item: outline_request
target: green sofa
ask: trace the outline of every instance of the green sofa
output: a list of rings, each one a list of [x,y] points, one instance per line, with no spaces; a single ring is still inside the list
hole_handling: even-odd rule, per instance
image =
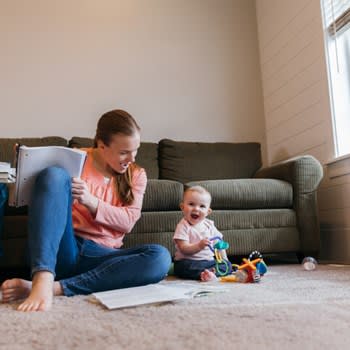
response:
[[[174,246],[172,238],[176,225],[182,216],[179,206],[185,186],[198,184],[208,189],[212,195],[212,212],[210,216],[229,244],[228,254],[241,256],[257,250],[264,254],[295,253],[300,258],[306,255],[318,256],[320,237],[317,204],[317,190],[323,175],[322,166],[313,156],[300,156],[267,168],[262,168],[260,143],[220,143],[186,142],[163,139],[159,143],[147,142],[142,143],[137,156],[137,162],[147,170],[148,180],[141,217],[133,229],[125,238],[125,247],[146,243],[159,243],[165,246],[174,254]],[[0,259],[0,267],[24,267],[26,262],[27,207],[16,208],[5,206],[3,229],[0,243],[5,253]],[[0,139],[0,161],[11,161],[13,157],[13,146],[16,142],[30,146],[57,145],[72,147],[87,147],[92,145],[92,138],[74,137],[69,140],[59,137],[45,137],[47,138]]]

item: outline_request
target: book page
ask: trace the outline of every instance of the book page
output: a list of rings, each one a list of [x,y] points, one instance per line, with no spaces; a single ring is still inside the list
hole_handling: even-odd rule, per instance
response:
[[[173,281],[163,281],[157,284],[152,284],[144,286],[113,290],[104,292],[93,293],[92,296],[110,310],[121,308],[132,307],[149,304],[156,304],[173,301],[195,298],[228,291],[229,289],[221,284],[216,282],[212,284],[194,281],[188,283],[181,280],[177,280]]]
[[[20,146],[18,151],[16,184],[15,197],[15,206],[21,206],[26,205],[29,203],[32,190],[36,176],[44,169],[51,166],[58,166],[67,170],[71,177],[80,177],[86,156],[86,152],[78,149],[74,149],[61,146],[28,147],[25,146]]]
[[[113,309],[131,307],[148,304],[159,303],[192,298],[193,288],[183,287],[173,287],[156,284],[149,284],[151,285],[114,290],[103,292],[93,293],[93,296],[105,306],[109,309]]]

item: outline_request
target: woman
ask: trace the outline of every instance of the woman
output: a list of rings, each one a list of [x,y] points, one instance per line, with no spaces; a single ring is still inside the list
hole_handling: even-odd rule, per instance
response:
[[[81,179],[75,178],[71,179],[64,169],[56,167],[47,168],[37,176],[28,216],[28,235],[32,280],[12,279],[5,281],[1,287],[3,302],[26,298],[17,308],[21,311],[37,311],[50,309],[54,296],[62,295],[70,296],[114,289],[144,285],[158,282],[165,277],[171,262],[170,253],[162,246],[151,244],[128,249],[121,249],[125,234],[129,232],[140,217],[142,202],[147,180],[145,171],[134,163],[140,143],[140,129],[135,120],[127,112],[120,110],[113,110],[104,114],[98,122],[96,134],[93,148],[87,149],[87,156]]]

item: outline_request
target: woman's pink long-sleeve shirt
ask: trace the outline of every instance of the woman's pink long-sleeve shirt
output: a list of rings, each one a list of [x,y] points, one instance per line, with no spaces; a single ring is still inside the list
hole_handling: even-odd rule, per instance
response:
[[[92,215],[88,209],[75,200],[72,208],[73,224],[76,235],[89,239],[108,247],[119,248],[123,245],[123,239],[126,233],[130,232],[137,220],[140,218],[143,198],[147,182],[147,178],[145,170],[141,168],[137,169],[133,172],[132,183],[132,189],[134,196],[134,200],[132,204],[123,206],[116,191],[115,179],[108,180],[99,172],[94,168],[93,163],[92,148],[86,149],[87,156],[81,177],[87,184],[90,193],[99,199],[96,215]]]

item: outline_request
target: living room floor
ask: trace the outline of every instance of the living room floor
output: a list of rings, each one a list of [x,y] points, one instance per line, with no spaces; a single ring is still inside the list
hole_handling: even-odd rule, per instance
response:
[[[264,256],[264,260],[267,265],[296,264],[299,263],[297,258],[295,254],[275,254],[273,255],[268,255]],[[7,279],[12,278],[17,278],[30,279],[30,272],[28,268],[12,268],[10,269],[0,268],[0,284]],[[234,256],[229,258],[231,262],[236,264],[240,264],[245,256]]]

